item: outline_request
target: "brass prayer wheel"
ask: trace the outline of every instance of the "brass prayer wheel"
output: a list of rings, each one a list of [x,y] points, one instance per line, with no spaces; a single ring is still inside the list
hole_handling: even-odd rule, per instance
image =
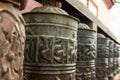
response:
[[[109,64],[108,69],[109,70],[108,75],[109,80],[113,80],[114,75],[113,72],[113,64],[114,52],[114,41],[110,39],[109,40],[109,51],[108,64]]]
[[[98,32],[97,39],[97,52],[96,65],[96,74],[97,80],[108,80],[108,68],[109,64],[108,63],[109,49],[109,39],[104,36],[103,34],[99,33]]]
[[[26,27],[26,35],[27,33],[26,45],[24,65],[24,69],[25,79],[28,80],[69,80],[75,80],[76,65],[77,53],[76,55],[77,49],[77,31],[79,20],[69,15],[63,10],[59,8],[50,6],[42,6],[44,7],[34,9],[29,13],[24,14],[24,17],[27,24]]]
[[[80,24],[78,29],[78,33],[77,36],[78,34],[77,40],[78,38],[78,46],[77,57],[78,55],[77,64],[77,69],[76,80],[95,80],[96,76],[95,78],[95,66],[96,50],[96,31],[95,31],[91,29],[89,29],[89,26],[85,24]]]

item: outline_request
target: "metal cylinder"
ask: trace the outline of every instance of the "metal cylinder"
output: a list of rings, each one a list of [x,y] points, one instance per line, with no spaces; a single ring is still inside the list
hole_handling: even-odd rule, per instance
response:
[[[116,72],[118,75],[119,71],[119,46],[120,45],[116,44]]]
[[[20,0],[19,1],[17,0],[0,0],[0,80],[23,80],[23,66],[24,54],[25,38],[26,37],[25,34],[25,29],[24,27],[25,23],[20,11],[19,10],[17,6],[18,5],[14,6],[13,7],[14,3],[21,5],[21,4]],[[23,5],[24,3],[25,0],[23,1]]]
[[[46,6],[42,6],[44,7],[34,9],[32,12],[24,14],[25,21],[27,22],[26,29],[27,38],[26,40],[26,44],[24,69],[25,79],[28,80],[69,80],[75,80],[76,62],[77,54],[76,56],[77,46],[77,29],[79,21],[75,18],[63,13],[66,12],[61,9],[56,7]]]
[[[113,71],[115,76],[117,73],[117,55],[118,57],[117,52],[117,46],[115,42],[114,44],[114,48],[113,61]]]
[[[95,80],[96,76],[95,78],[95,60],[96,54],[95,56],[96,50],[96,31],[89,29],[89,27],[86,27],[85,23],[83,26],[83,24],[81,25],[80,23],[78,30],[78,39],[77,37],[78,41],[78,46],[77,57],[78,55],[77,64],[77,69],[76,80]]]
[[[120,72],[120,45],[118,43],[117,47],[118,45],[118,72]]]
[[[109,51],[108,64],[109,64],[108,69],[109,70],[108,74],[109,76],[108,75],[109,80],[113,80],[114,75],[113,74],[113,60],[114,48],[114,41],[110,39],[109,40]]]
[[[109,42],[108,38],[107,38],[102,34],[98,33],[97,40],[97,52],[96,65],[96,74],[97,80],[108,80],[108,68],[109,64],[108,63],[109,49]]]

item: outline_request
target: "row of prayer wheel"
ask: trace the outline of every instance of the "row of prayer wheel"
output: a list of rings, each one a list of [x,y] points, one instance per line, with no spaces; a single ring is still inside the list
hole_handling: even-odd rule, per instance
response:
[[[119,59],[118,61],[119,57],[119,45],[118,45],[112,40],[106,37],[102,34],[98,33],[97,38],[97,51],[96,66],[96,74],[97,80],[113,80],[113,78],[119,71]]]
[[[26,41],[25,49],[24,70],[24,80],[108,80],[116,74],[118,73],[118,66],[119,68],[118,61],[119,54],[118,49],[119,47],[115,42],[101,34],[97,34],[97,32],[89,28],[89,26],[85,24],[79,23],[81,22],[77,19],[67,14],[66,12],[59,8],[48,6],[44,6],[42,7],[33,9],[31,12],[24,14],[24,18],[27,24],[26,27],[26,36],[27,34]]]

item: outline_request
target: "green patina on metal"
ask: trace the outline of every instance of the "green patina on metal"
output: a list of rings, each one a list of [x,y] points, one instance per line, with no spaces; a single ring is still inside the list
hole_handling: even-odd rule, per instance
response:
[[[24,14],[24,17],[27,24],[26,27],[26,35],[27,33],[26,45],[24,65],[25,80],[66,80],[75,80],[76,62],[77,56],[76,51],[77,53],[77,30],[79,21],[75,18],[71,16],[69,16],[66,12],[59,8],[52,6],[54,7],[48,6],[42,6],[44,7],[34,9],[29,13]]]
[[[98,32],[97,39],[97,52],[96,65],[96,74],[97,80],[109,80],[108,77],[108,71],[109,73],[108,68],[109,64],[108,64],[109,50],[109,39],[104,36],[103,34],[99,33]]]
[[[77,61],[77,71],[76,80],[95,80],[96,76],[95,78],[95,66],[96,50],[96,31],[93,30],[89,28],[90,27],[85,24],[79,24],[78,33],[77,32],[78,38],[77,36],[78,44],[78,49],[77,54],[78,58]]]

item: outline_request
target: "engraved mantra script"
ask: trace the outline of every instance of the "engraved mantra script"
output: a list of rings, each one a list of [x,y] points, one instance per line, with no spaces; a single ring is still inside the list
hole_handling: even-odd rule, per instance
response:
[[[76,53],[76,46],[75,41],[68,39],[57,38],[42,36],[40,37],[27,37],[26,46],[25,54],[26,52],[25,58],[26,56],[25,62],[42,63],[53,64],[51,63],[65,64],[63,63],[67,64],[66,63],[70,64],[71,63],[75,63],[76,61],[77,56]]]
[[[95,52],[96,54],[95,50],[96,50],[95,40],[91,39],[87,40],[91,43],[83,43],[85,44],[81,43],[83,44],[79,43],[78,44],[78,61],[83,61],[90,60],[94,60],[95,58]]]

